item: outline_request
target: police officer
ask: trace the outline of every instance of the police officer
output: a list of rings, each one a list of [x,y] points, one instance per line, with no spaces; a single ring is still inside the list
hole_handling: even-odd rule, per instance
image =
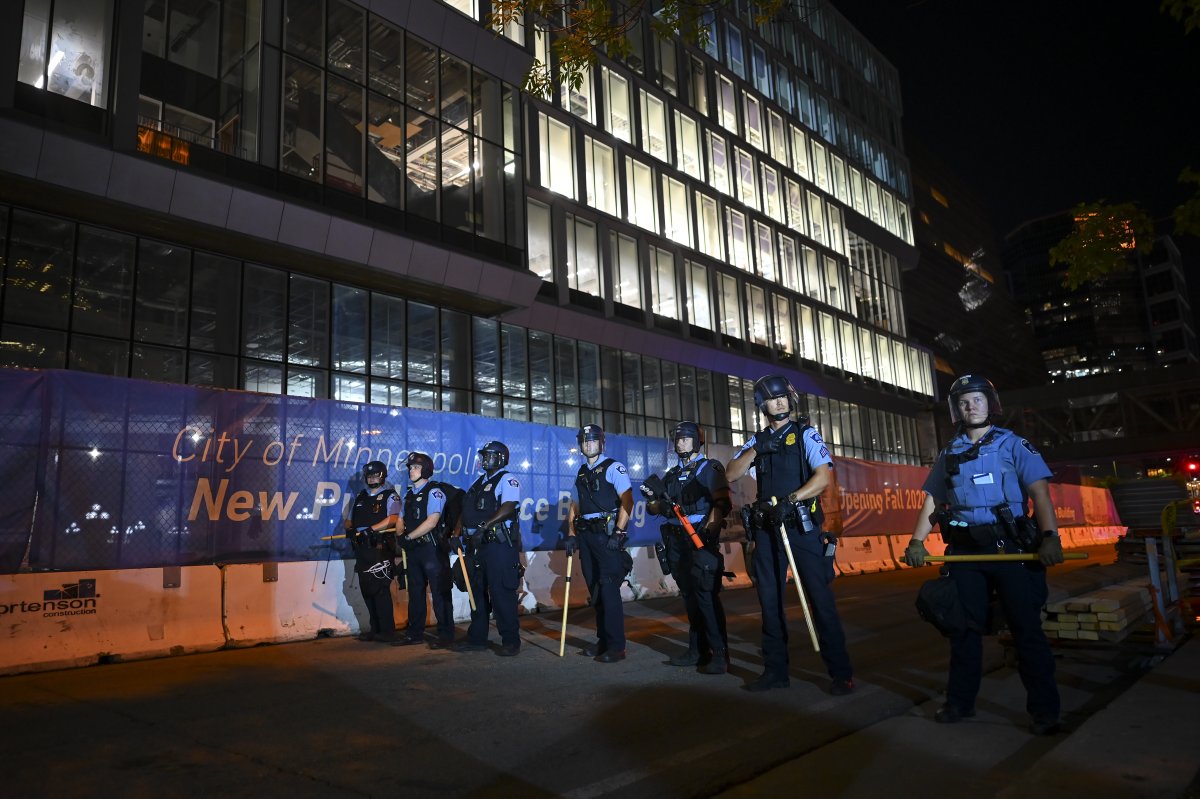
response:
[[[520,648],[517,596],[521,575],[519,559],[520,546],[517,508],[521,499],[521,485],[517,477],[504,469],[509,464],[509,449],[500,441],[490,441],[477,452],[482,473],[468,489],[464,498],[461,524],[468,564],[472,567],[471,582],[476,605],[472,612],[467,640],[454,648],[460,652],[483,651],[487,649],[489,616],[493,612],[502,644],[499,654],[506,657],[518,655]]]
[[[628,523],[633,508],[632,490],[627,468],[612,458],[602,457],[604,449],[604,430],[597,424],[587,424],[577,432],[577,443],[585,461],[579,468],[575,484],[577,501],[572,503],[568,516],[568,537],[565,543],[568,555],[581,551],[581,569],[588,585],[597,618],[597,643],[582,650],[581,654],[604,664],[624,660],[626,645],[620,586],[632,568],[632,557],[625,551]]]
[[[923,566],[928,555],[924,542],[935,520],[939,523],[949,554],[994,554],[998,552],[1037,552],[1039,562],[995,562],[957,563],[947,566],[973,628],[951,637],[951,657],[946,702],[934,716],[939,723],[953,723],[975,715],[975,700],[980,688],[982,669],[982,631],[986,626],[990,591],[998,594],[1015,642],[1019,674],[1026,690],[1031,732],[1045,736],[1059,731],[1060,700],[1055,681],[1053,656],[1041,625],[1040,611],[1047,598],[1045,567],[1064,562],[1048,480],[1053,474],[1031,443],[992,423],[1002,412],[994,384],[980,375],[963,375],[952,384],[948,399],[951,420],[959,426],[956,436],[939,455],[923,486],[926,496],[903,560],[910,566]],[[1034,519],[1026,516],[1027,498],[1033,498]]]
[[[433,461],[427,453],[411,452],[406,461],[410,483],[405,494],[402,532],[399,539],[407,560],[408,623],[407,634],[393,645],[411,645],[423,643],[427,612],[426,585],[430,591],[437,626],[438,640],[429,644],[432,649],[447,648],[454,642],[454,627],[448,554],[444,540],[438,540],[441,517],[447,500],[444,491],[432,483]]]
[[[694,666],[704,661],[700,671],[706,674],[723,674],[729,668],[725,613],[719,595],[724,568],[719,549],[719,534],[730,507],[729,490],[722,463],[706,458],[700,451],[705,442],[703,430],[693,421],[683,421],[672,430],[670,438],[678,462],[664,475],[665,497],[655,495],[653,488],[644,482],[640,489],[649,500],[648,511],[666,518],[660,529],[670,570],[684,600],[689,622],[689,643],[687,652],[667,661],[674,666]],[[704,545],[699,551],[676,515],[675,507],[688,520]]]
[[[362,469],[365,486],[356,497],[349,516],[344,522],[347,538],[351,543],[355,557],[360,590],[368,611],[370,623],[369,629],[359,636],[359,640],[390,642],[395,640],[395,622],[390,588],[393,578],[393,560],[397,552],[394,532],[401,508],[401,501],[394,489],[387,481],[387,467],[381,461],[370,461]]]
[[[731,483],[754,469],[758,499],[745,509],[747,535],[754,538],[753,564],[762,616],[764,673],[746,687],[756,692],[789,686],[788,634],[783,607],[788,563],[780,533],[781,524],[786,530],[798,573],[809,603],[823,659],[832,680],[830,693],[841,696],[853,692],[852,668],[832,589],[835,538],[821,531],[823,516],[819,498],[831,479],[832,461],[827,446],[802,412],[798,393],[785,377],[771,374],[755,382],[754,401],[769,423],[745,444],[729,465],[726,474]],[[770,506],[771,497],[777,498],[778,506]]]

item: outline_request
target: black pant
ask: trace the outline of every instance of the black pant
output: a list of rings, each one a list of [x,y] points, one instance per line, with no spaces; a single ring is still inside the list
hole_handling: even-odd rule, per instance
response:
[[[407,568],[408,618],[407,636],[414,639],[421,638],[424,634],[427,614],[426,587],[430,590],[439,640],[445,642],[452,641],[455,633],[451,593],[451,583],[448,554],[442,551],[434,542],[412,544],[405,551]]]
[[[626,645],[623,609],[620,588],[627,573],[626,563],[621,550],[611,550],[607,548],[609,536],[604,532],[581,531],[578,534],[581,571],[588,585],[597,619],[597,643],[600,650],[625,651]]]
[[[969,618],[986,631],[990,593],[995,591],[1003,608],[1015,645],[1019,675],[1027,693],[1027,712],[1036,717],[1057,718],[1060,712],[1060,701],[1055,679],[1055,662],[1042,626],[1040,612],[1048,593],[1045,570],[1040,564],[992,562],[988,563],[955,563],[950,566],[950,577],[954,580]],[[951,657],[946,700],[963,710],[973,709],[980,688],[982,672],[982,634],[970,631],[951,639]],[[977,550],[952,547],[953,554],[977,554]],[[993,548],[986,551],[993,555],[997,550]]]
[[[690,539],[680,528],[664,527],[662,534],[672,575],[684,600],[689,622],[689,651],[696,651],[703,654],[713,651],[727,651],[726,617],[719,595],[721,587],[721,575],[717,575],[716,581],[710,590],[704,590],[692,570],[695,548]]]
[[[494,613],[496,625],[503,646],[520,648],[517,596],[520,580],[519,554],[515,546],[501,541],[481,543],[467,560],[476,607],[472,613],[468,633],[468,642],[474,644],[487,644],[489,616]]]
[[[370,633],[386,638],[393,636],[395,632],[394,613],[390,588],[392,579],[382,579],[368,573],[359,572],[358,577],[360,590],[366,605],[369,616]]]
[[[852,668],[846,646],[845,636],[830,585],[834,576],[833,557],[825,555],[819,530],[805,534],[798,532],[792,524],[788,524],[788,537],[796,563],[797,577],[803,585],[816,630],[822,658],[831,677],[836,680],[852,678]],[[785,592],[790,590],[786,584],[786,574],[789,564],[778,529],[755,531],[753,559],[757,591],[761,607],[764,661],[764,672],[781,677],[788,675],[788,633],[784,611]]]

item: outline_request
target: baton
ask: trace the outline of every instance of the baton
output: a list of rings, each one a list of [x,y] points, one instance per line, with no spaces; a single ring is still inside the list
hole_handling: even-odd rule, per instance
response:
[[[1040,558],[1037,553],[998,553],[994,554],[926,556],[926,562],[986,562],[1009,561],[1036,561]],[[1068,552],[1063,554],[1064,560],[1084,560],[1089,558],[1089,554],[1085,552]]]
[[[569,605],[569,599],[573,558],[573,554],[568,556],[565,580],[563,610],[561,627],[559,656],[564,657],[567,626],[567,620]]]
[[[820,647],[812,618],[804,592],[801,580],[787,534],[786,525],[781,522],[779,528],[783,544],[795,582],[803,613],[815,652],[820,652]],[[777,497],[772,497],[770,503],[772,507],[778,505]]]
[[[456,551],[464,578],[464,582],[468,596],[470,605],[472,612],[476,612],[476,603],[474,598],[470,580],[465,562],[465,556],[462,548],[457,548]]]
[[[343,534],[324,536],[320,537],[320,541],[327,541],[348,538],[347,534],[343,533]],[[380,530],[373,530],[373,532],[380,533],[394,533],[396,528],[387,528]]]
[[[400,549],[401,555],[401,566],[404,577],[404,583],[401,590],[408,591],[408,585],[407,581],[408,577],[407,572],[407,556],[406,551],[402,545]],[[401,580],[397,580],[398,587]]]

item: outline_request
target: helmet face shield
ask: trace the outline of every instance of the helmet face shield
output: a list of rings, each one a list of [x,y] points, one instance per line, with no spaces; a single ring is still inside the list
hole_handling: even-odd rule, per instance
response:
[[[673,451],[680,456],[689,455],[698,451],[705,445],[705,439],[703,431],[697,423],[690,421],[682,421],[671,432],[670,439]],[[680,441],[690,440],[690,444],[684,450],[680,450]]]
[[[479,464],[481,469],[488,473],[501,469],[508,465],[510,456],[507,446],[498,441],[491,441],[484,445],[478,452]]]
[[[382,461],[371,461],[364,466],[362,472],[364,481],[368,488],[377,488],[383,486],[387,477],[387,467]]]
[[[593,424],[589,424],[581,427],[577,434],[577,442],[582,453],[586,456],[590,456],[584,444],[588,442],[596,442],[598,447],[593,454],[599,454],[604,452],[605,436],[603,429],[599,425]]]
[[[947,400],[951,421],[956,424],[970,426],[982,426],[1002,415],[1002,408],[998,394],[993,384],[984,376],[967,374],[957,378],[952,385]],[[987,407],[987,418],[980,422],[972,422],[964,417],[959,405],[960,400],[964,397],[975,392],[981,393],[986,399]]]
[[[425,453],[417,452],[411,452],[406,461],[406,466],[409,470],[409,478],[412,483],[422,479],[427,479],[431,477],[433,473],[433,462],[431,457]],[[419,476],[413,480],[413,468],[419,468]]]
[[[787,378],[781,375],[768,375],[756,381],[754,388],[754,400],[756,405],[762,413],[776,422],[789,417],[798,417],[803,414],[799,395],[797,391]],[[787,410],[768,411],[767,405],[769,401],[778,398],[787,398]]]

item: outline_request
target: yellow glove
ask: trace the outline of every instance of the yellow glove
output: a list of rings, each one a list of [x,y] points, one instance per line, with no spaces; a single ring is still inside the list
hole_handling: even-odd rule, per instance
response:
[[[907,565],[914,567],[920,567],[924,565],[929,553],[922,541],[915,539],[911,539],[904,553],[903,560]]]
[[[1060,539],[1058,535],[1052,535],[1044,534],[1043,540],[1039,547],[1038,556],[1041,563],[1046,566],[1053,566],[1064,562],[1064,555]]]

